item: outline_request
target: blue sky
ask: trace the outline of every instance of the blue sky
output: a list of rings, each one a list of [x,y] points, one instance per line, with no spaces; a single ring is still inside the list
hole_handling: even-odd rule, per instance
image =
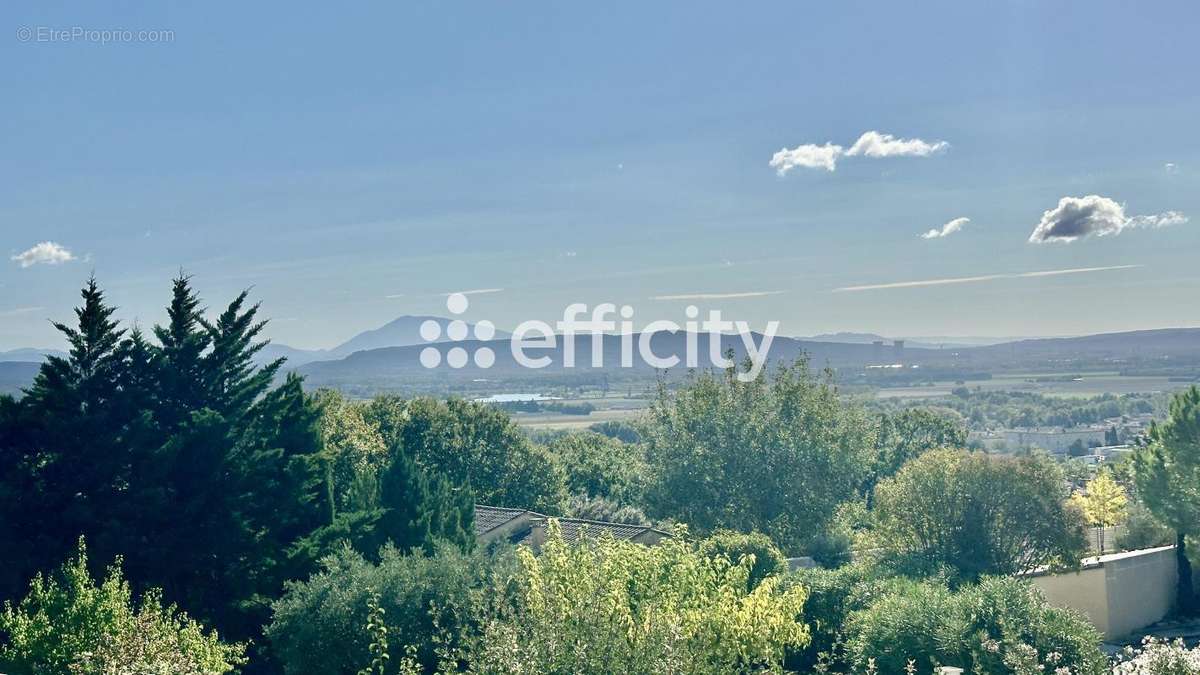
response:
[[[1200,324],[1200,145],[1194,138],[1200,111],[1195,33],[1200,7],[1191,2],[835,3],[458,2],[434,1],[364,3],[146,3],[12,2],[2,8],[0,130],[0,349],[58,344],[47,318],[67,319],[80,285],[93,270],[126,319],[160,322],[172,275],[184,268],[214,307],[248,286],[263,303],[274,339],[300,347],[327,347],[403,313],[441,313],[447,291],[502,289],[473,297],[468,319],[490,319],[503,328],[528,318],[554,318],[568,302],[632,304],[636,320],[681,319],[689,301],[759,325],[776,318],[787,335],[858,329],[892,335],[1049,335]],[[873,157],[848,151],[866,131],[948,145],[925,155]],[[36,30],[173,30],[170,42],[44,41]],[[834,170],[798,166],[781,175],[769,163],[777,151],[829,143],[843,146]],[[1029,242],[1045,211],[1091,194],[1104,202],[1066,204],[1047,227],[1077,226],[1083,208],[1087,235],[1072,241]],[[944,238],[919,236],[959,217],[970,222]],[[1028,272],[1092,270],[1030,277]]]

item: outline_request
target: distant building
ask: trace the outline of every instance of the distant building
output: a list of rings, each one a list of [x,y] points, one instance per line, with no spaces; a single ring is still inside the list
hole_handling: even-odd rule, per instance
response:
[[[905,340],[894,340],[893,345],[893,359],[896,363],[903,364],[905,359]]]
[[[1041,448],[1054,453],[1066,453],[1070,447],[1078,441],[1085,447],[1102,446],[1105,441],[1105,428],[1060,429],[1056,428],[1032,428],[1028,429],[1009,429],[1003,430],[1005,444],[1011,448]]]
[[[884,362],[884,340],[876,340],[872,342],[872,364],[879,364]]]
[[[482,544],[498,541],[527,545],[536,550],[546,541],[549,521],[552,517],[558,521],[564,540],[568,542],[575,542],[585,538],[595,539],[607,533],[616,539],[651,545],[671,536],[670,533],[649,526],[567,518],[556,518],[527,510],[476,505],[474,524],[477,541]]]

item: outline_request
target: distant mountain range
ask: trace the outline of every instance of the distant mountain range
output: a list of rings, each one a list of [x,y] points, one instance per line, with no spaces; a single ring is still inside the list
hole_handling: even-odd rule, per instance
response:
[[[66,353],[58,350],[46,349],[22,348],[6,351],[0,351],[0,362],[40,362],[50,355],[65,357]]]
[[[1031,337],[936,336],[885,337],[877,334],[852,332],[838,332],[795,338],[802,341],[823,342],[836,342],[852,344],[870,344],[879,340],[890,346],[897,339],[905,341],[907,347],[934,349],[984,346],[1030,339],[1040,339]]]
[[[1170,369],[1184,373],[1200,374],[1200,328],[1139,331],[1066,338],[1043,338],[961,348],[908,346],[898,353],[887,340],[882,350],[869,342],[836,342],[776,337],[770,348],[769,359],[788,361],[807,354],[813,366],[864,372],[901,363],[907,370],[931,379],[951,373],[978,374],[1017,369],[1060,369],[1141,371]],[[530,377],[618,370],[620,362],[620,337],[602,336],[603,367],[591,369],[592,336],[577,335],[575,345],[577,367],[564,369],[562,340],[555,348],[529,352],[530,357],[549,356],[552,363],[541,371],[522,368],[514,361],[507,340],[461,342],[470,354],[484,346],[494,351],[495,363],[487,370],[470,363],[460,369],[422,367],[419,356],[425,344],[360,351],[342,359],[312,362],[297,369],[311,386],[365,386],[391,381],[434,377],[444,382],[516,376]],[[682,333],[658,333],[650,340],[654,353],[661,356],[686,354],[686,336]],[[740,336],[722,336],[719,351],[733,349],[738,359],[746,355]],[[709,367],[707,333],[696,336],[700,368]],[[653,370],[635,351],[632,369]],[[675,370],[687,368],[682,362]]]
[[[287,357],[287,367],[295,368],[311,362],[339,359],[360,351],[402,346],[430,344],[420,335],[420,328],[427,320],[438,322],[440,338],[433,342],[446,341],[447,326],[454,320],[442,317],[404,315],[378,328],[359,333],[345,342],[329,350],[303,350],[283,344],[271,343],[259,353],[259,362],[268,362],[280,357]],[[494,331],[496,339],[507,339],[510,334],[498,330]],[[469,334],[473,336],[475,332],[475,325],[467,323]]]
[[[1200,375],[1200,327],[1136,331],[1061,338],[1034,338],[976,345],[906,339],[903,350],[896,350],[891,339],[869,333],[837,333],[804,338],[776,337],[769,352],[770,360],[790,360],[806,353],[813,366],[868,372],[872,366],[888,366],[900,363],[932,377],[938,372],[984,373],[1022,369],[1063,371],[1097,369],[1190,376]],[[367,388],[390,381],[435,379],[442,383],[508,377],[535,378],[550,375],[586,376],[599,370],[613,373],[621,362],[620,336],[602,336],[603,368],[591,369],[592,336],[580,334],[576,338],[577,368],[564,369],[562,340],[555,349],[531,351],[529,356],[550,355],[552,365],[539,371],[522,368],[514,361],[508,342],[510,335],[499,330],[491,341],[465,340],[458,344],[471,352],[486,346],[495,354],[495,364],[486,370],[472,363],[461,369],[422,367],[419,355],[431,343],[420,336],[420,326],[429,319],[439,323],[439,339],[445,341],[450,318],[429,316],[403,316],[377,329],[366,331],[329,350],[304,350],[272,343],[258,355],[261,363],[280,357],[288,358],[284,369],[305,375],[309,386],[350,386]],[[14,392],[29,384],[46,354],[63,354],[52,350],[23,349],[0,353],[0,392]],[[685,354],[687,345],[684,333],[658,333],[651,340],[653,351],[660,356]],[[740,336],[722,336],[719,350],[733,349],[739,359],[746,353]],[[709,367],[707,334],[696,335],[701,368]],[[654,369],[641,360],[635,348],[633,370],[649,371]],[[474,337],[474,327],[468,324],[469,337]],[[448,346],[438,348],[444,357]],[[872,343],[882,340],[882,348]]]

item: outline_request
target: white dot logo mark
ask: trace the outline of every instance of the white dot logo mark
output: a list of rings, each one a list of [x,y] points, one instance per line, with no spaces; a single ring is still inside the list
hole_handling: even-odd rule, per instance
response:
[[[439,322],[433,319],[428,319],[421,324],[419,331],[423,340],[427,342],[432,342],[438,340],[441,335],[441,328]]]
[[[425,347],[420,354],[420,361],[423,366],[428,369],[436,368],[440,364],[441,358],[440,352],[435,347]]]
[[[467,340],[473,331],[475,338],[482,341],[490,340],[495,336],[496,328],[490,321],[481,321],[472,329],[471,325],[461,319],[454,319],[445,324],[444,337],[450,342],[461,342]],[[445,355],[445,363],[455,369],[460,369],[473,361],[476,366],[482,368],[490,368],[495,362],[495,352],[486,346],[471,353],[465,348],[456,346],[449,349]],[[443,336],[443,320],[427,319],[419,326],[419,334],[425,342],[438,342]],[[469,301],[465,293],[457,292],[448,295],[446,301],[447,310],[454,315],[460,315],[466,312],[469,307]],[[434,347],[426,347],[420,353],[420,363],[427,368],[435,368],[441,365],[443,359],[440,351]]]
[[[448,365],[452,368],[458,369],[464,367],[468,361],[468,353],[464,348],[458,347],[453,347],[447,354],[446,360]]]
[[[447,308],[451,313],[456,315],[464,313],[469,308],[469,302],[466,296],[462,293],[451,293],[447,299]]]
[[[468,328],[466,322],[459,320],[455,320],[450,323],[447,328],[447,335],[449,339],[456,342],[465,340],[468,336]]]

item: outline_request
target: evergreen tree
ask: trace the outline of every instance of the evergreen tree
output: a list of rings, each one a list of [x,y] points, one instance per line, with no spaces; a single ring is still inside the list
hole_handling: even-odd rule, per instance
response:
[[[267,341],[254,342],[268,322],[255,320],[259,307],[258,303],[242,312],[248,293],[243,290],[219,317],[215,323],[209,323],[201,319],[201,323],[207,332],[211,350],[204,358],[210,389],[211,407],[227,417],[235,416],[248,409],[268,388],[286,359],[280,358],[261,368],[255,368],[253,357],[267,345]]]
[[[1135,480],[1139,496],[1150,511],[1163,523],[1175,531],[1178,572],[1176,610],[1185,614],[1195,613],[1197,606],[1192,580],[1192,569],[1186,550],[1187,537],[1200,533],[1200,388],[1194,386],[1172,398],[1168,420],[1152,426],[1149,435],[1150,443],[1134,455]]]
[[[470,489],[457,489],[443,476],[426,474],[401,448],[393,447],[389,464],[380,476],[379,487],[381,514],[376,529],[380,544],[389,541],[403,551],[419,549],[432,553],[434,542],[438,540],[447,541],[468,552],[474,545],[473,521],[474,507]]]
[[[210,380],[205,369],[213,364],[205,362],[204,353],[211,342],[211,334],[204,328],[200,299],[190,286],[190,277],[181,274],[173,280],[172,300],[167,309],[168,321],[167,326],[155,326],[154,333],[160,344],[158,348],[158,393],[159,403],[157,414],[167,432],[184,422],[190,413],[204,407]]]
[[[50,357],[43,365],[21,406],[26,409],[21,421],[26,429],[23,485],[28,492],[20,495],[22,504],[16,515],[26,534],[21,538],[29,554],[29,563],[40,569],[65,556],[78,536],[87,534],[102,555],[114,555],[115,537],[107,536],[129,480],[129,454],[121,433],[128,428],[128,407],[122,404],[120,382],[122,355],[120,346],[123,333],[94,277],[81,290],[83,305],[75,310],[76,325],[54,324],[71,345],[67,357]]]

